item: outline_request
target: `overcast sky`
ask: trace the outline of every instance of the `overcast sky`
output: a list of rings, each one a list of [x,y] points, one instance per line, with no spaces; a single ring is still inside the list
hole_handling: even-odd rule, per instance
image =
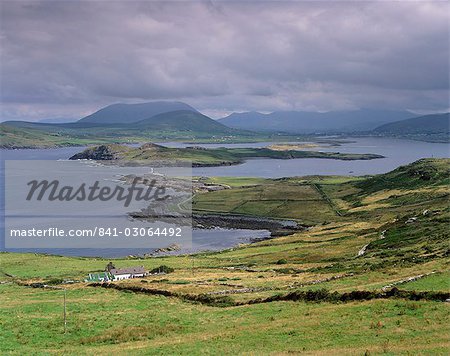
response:
[[[81,117],[105,105],[118,102],[138,102],[154,100],[181,100],[214,117],[219,117],[233,111],[256,111],[295,110],[324,111],[361,108],[405,109],[421,112],[449,110],[449,1],[314,2],[296,1],[286,2],[176,1],[96,1],[88,2],[66,1],[7,1],[1,0],[1,83],[2,119],[21,119],[34,120],[57,117]]]

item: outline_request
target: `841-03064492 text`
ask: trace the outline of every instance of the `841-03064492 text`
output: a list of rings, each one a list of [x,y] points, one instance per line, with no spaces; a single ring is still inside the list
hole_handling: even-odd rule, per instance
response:
[[[128,228],[120,229],[116,227],[96,227],[92,229],[70,229],[68,230],[52,227],[45,229],[38,229],[34,228],[28,229],[10,229],[10,236],[13,237],[123,237],[182,237],[182,229],[178,227],[161,228],[148,227],[150,228],[140,227]]]

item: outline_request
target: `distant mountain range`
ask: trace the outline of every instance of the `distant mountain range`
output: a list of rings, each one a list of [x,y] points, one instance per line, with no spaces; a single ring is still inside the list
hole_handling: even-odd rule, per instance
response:
[[[266,114],[256,112],[236,113],[219,120],[214,120],[202,114],[187,104],[180,102],[159,102],[139,104],[116,104],[108,106],[75,122],[63,123],[8,121],[0,124],[3,147],[48,147],[52,146],[112,142],[126,142],[179,139],[192,141],[201,140],[210,140],[222,142],[226,140],[253,140],[258,137],[266,139],[276,133],[292,135],[303,134],[356,134],[365,134],[379,136],[394,136],[440,142],[448,142],[449,122],[449,114],[428,115],[419,117],[406,111],[363,110],[320,113],[308,112],[277,112]]]
[[[197,110],[187,104],[181,102],[159,101],[135,104],[122,104],[122,103],[110,105],[97,111],[94,113],[85,117],[77,122],[84,123],[111,124],[124,124],[137,122],[164,113],[176,111],[186,111],[197,112]]]
[[[406,111],[375,110],[362,109],[353,111],[340,111],[320,113],[316,112],[294,111],[280,111],[267,114],[256,112],[234,113],[224,118],[217,120],[223,124],[235,128],[256,131],[262,131],[296,133],[306,134],[313,133],[323,133],[344,132],[367,131],[371,130],[383,124],[411,118],[417,115]]]
[[[450,113],[444,113],[442,114],[434,114],[421,116],[399,121],[398,121],[380,126],[374,129],[374,132],[384,134],[405,135],[428,134],[445,134],[450,132],[449,127]]]

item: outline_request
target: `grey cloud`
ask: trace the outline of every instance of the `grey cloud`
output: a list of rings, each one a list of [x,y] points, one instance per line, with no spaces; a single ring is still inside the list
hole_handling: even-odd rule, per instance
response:
[[[430,111],[448,108],[449,71],[448,2],[225,2],[184,2],[122,1],[109,2],[3,1],[1,5],[1,82],[2,118],[32,119],[53,116],[78,116],[112,102],[170,99],[183,100],[207,112],[226,112],[234,110],[255,110],[266,111],[301,109],[322,111],[364,107],[377,107]]]

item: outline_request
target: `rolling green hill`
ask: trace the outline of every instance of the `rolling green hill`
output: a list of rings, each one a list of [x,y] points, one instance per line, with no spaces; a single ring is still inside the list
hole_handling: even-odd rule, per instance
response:
[[[450,159],[442,159],[438,160],[434,159],[422,159],[405,166],[401,166],[394,170],[385,174],[378,175],[358,183],[357,186],[367,193],[371,193],[385,189],[398,189],[407,186],[410,188],[416,188],[426,186],[450,184]]]
[[[46,148],[59,146],[82,145],[90,142],[82,139],[75,139],[68,135],[62,134],[56,131],[50,132],[45,131],[28,127],[17,127],[1,123],[0,126],[0,132],[1,136],[0,145],[1,148]]]
[[[378,134],[399,136],[416,135],[428,135],[433,136],[440,135],[443,137],[448,135],[450,131],[449,127],[450,121],[450,113],[444,113],[442,114],[437,114],[427,115],[389,123],[378,127],[374,129],[374,132]]]

